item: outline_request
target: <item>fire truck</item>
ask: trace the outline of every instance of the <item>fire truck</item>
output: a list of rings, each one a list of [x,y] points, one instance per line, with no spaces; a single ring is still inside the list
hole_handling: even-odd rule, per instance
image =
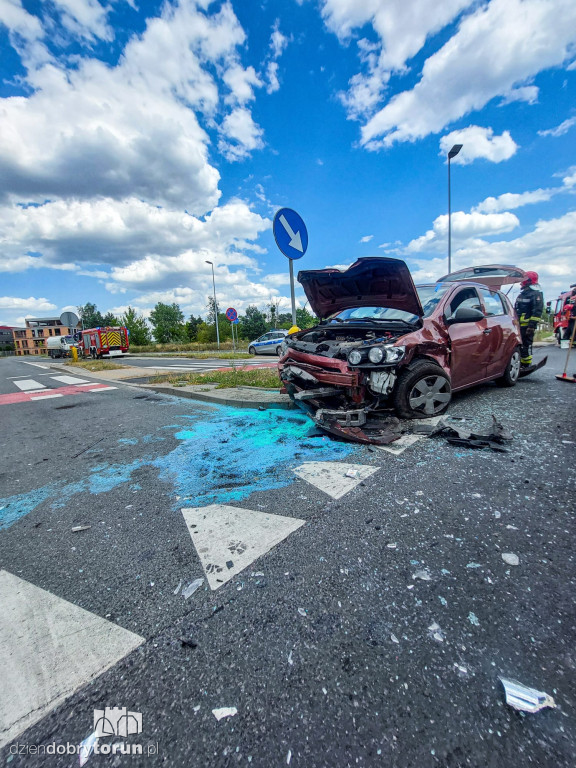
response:
[[[105,355],[112,357],[121,356],[128,351],[129,345],[129,333],[127,327],[105,327],[103,328],[83,329],[80,333],[79,347],[83,357],[91,357],[95,359],[101,358]]]
[[[553,317],[553,327],[558,345],[563,338],[565,329],[568,328],[572,309],[572,304],[566,302],[572,296],[572,290],[561,293],[556,301]],[[547,302],[547,310],[552,313],[551,306],[552,302]],[[576,288],[576,283],[570,286],[571,289]]]

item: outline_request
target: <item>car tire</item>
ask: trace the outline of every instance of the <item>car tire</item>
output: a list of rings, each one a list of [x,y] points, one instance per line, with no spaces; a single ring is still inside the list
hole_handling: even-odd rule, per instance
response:
[[[450,380],[446,372],[438,365],[428,360],[419,360],[402,372],[399,377],[393,395],[393,405],[398,415],[402,418],[412,419],[417,418],[428,418],[439,415],[445,412],[451,400],[451,389]]]
[[[281,345],[278,345],[276,348],[276,355],[279,357],[283,356],[282,355],[282,349]]]
[[[254,347],[252,346],[250,346],[248,350],[249,354],[254,355],[256,354],[256,351]]]
[[[495,380],[496,385],[502,387],[514,387],[518,380],[520,369],[520,352],[518,348],[516,348],[513,353],[502,376]]]
[[[561,329],[557,329],[556,333],[555,333],[558,346],[561,346],[561,342],[563,334]]]

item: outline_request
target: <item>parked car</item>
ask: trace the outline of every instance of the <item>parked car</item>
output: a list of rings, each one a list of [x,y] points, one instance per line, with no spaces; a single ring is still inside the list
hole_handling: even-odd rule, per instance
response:
[[[249,353],[253,355],[258,354],[275,354],[280,356],[281,352],[281,345],[288,332],[285,330],[273,330],[264,334],[257,339],[250,342],[248,349]]]
[[[499,265],[474,268],[478,271],[455,279],[449,274],[437,283],[415,287],[406,262],[390,258],[361,258],[345,271],[330,269],[300,272],[298,276],[313,311],[321,320],[316,327],[293,334],[285,339],[279,371],[284,387],[296,404],[306,411],[320,427],[360,442],[378,442],[378,419],[393,409],[402,418],[423,418],[440,415],[447,409],[453,392],[493,380],[500,386],[510,387],[515,385],[521,373],[519,347],[521,341],[519,325],[511,301],[497,288],[523,279],[523,270]]]

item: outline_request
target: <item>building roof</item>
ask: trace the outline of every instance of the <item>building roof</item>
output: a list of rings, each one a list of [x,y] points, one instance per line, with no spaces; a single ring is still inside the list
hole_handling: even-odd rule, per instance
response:
[[[28,322],[39,322],[56,321],[60,322],[60,316],[56,316],[52,317],[27,317],[26,320]]]

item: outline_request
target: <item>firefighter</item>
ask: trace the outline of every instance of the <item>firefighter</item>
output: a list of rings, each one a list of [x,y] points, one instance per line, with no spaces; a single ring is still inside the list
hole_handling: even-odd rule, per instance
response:
[[[520,324],[522,345],[520,349],[521,359],[521,366],[525,367],[532,365],[532,343],[537,325],[541,318],[544,305],[543,294],[538,282],[538,274],[532,271],[527,271],[524,279],[521,283],[521,290],[515,302],[515,308]]]
[[[564,306],[564,310],[565,316],[568,321],[568,323],[564,330],[564,340],[570,340],[572,337],[572,333],[576,319],[576,287],[574,287],[570,295],[566,300]]]

